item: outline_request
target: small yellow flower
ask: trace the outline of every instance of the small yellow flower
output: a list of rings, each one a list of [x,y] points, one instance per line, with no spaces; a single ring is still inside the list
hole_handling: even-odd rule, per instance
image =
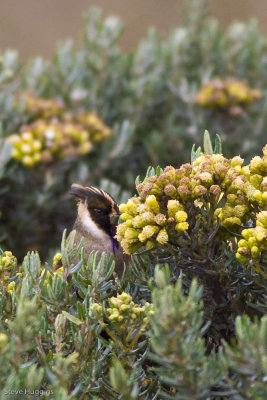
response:
[[[175,218],[176,222],[182,223],[186,221],[188,217],[187,213],[184,211],[179,211],[175,214]]]
[[[155,213],[156,214],[160,213],[159,212],[159,205],[157,200],[155,196],[156,195],[149,195],[146,199],[146,203],[151,211]]]
[[[11,294],[13,293],[15,286],[15,281],[13,281],[9,283],[7,287],[8,292]]]
[[[169,200],[167,204],[168,215],[171,217],[175,217],[175,215],[180,209],[181,211],[181,206],[178,200]]]
[[[183,232],[184,231],[188,230],[189,226],[188,222],[180,222],[182,223],[177,223],[175,227],[176,230],[179,231]]]
[[[4,333],[0,333],[0,351],[4,349],[8,342],[8,336],[5,334]]]
[[[161,229],[156,238],[156,241],[162,245],[166,244],[167,243],[169,238],[168,239],[168,234],[166,230],[167,229]]]
[[[146,225],[143,229],[142,231],[138,236],[139,240],[142,242],[143,242],[150,238],[159,231],[159,227],[150,225]]]

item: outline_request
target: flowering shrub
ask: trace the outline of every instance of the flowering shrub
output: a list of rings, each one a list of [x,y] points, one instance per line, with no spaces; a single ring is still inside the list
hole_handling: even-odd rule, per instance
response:
[[[245,23],[235,22],[225,31],[221,30],[217,21],[209,16],[205,0],[189,0],[186,22],[174,29],[164,38],[155,30],[151,30],[130,54],[120,49],[119,40],[124,27],[117,17],[102,18],[100,10],[91,10],[87,18],[82,41],[79,46],[70,41],[61,44],[50,61],[38,57],[23,64],[15,51],[0,51],[0,137],[13,143],[13,155],[6,142],[4,151],[0,151],[0,177],[5,196],[0,196],[0,209],[5,210],[0,216],[0,236],[5,247],[15,252],[20,261],[27,250],[37,249],[43,257],[48,257],[48,253],[54,251],[64,227],[70,226],[75,218],[73,204],[64,196],[73,182],[102,186],[102,178],[118,185],[118,189],[111,193],[114,197],[123,191],[133,192],[135,175],[144,174],[148,165],[171,165],[175,167],[186,162],[186,151],[195,143],[200,144],[199,133],[209,126],[211,133],[220,132],[224,141],[225,156],[232,158],[237,148],[247,162],[253,155],[258,154],[265,143],[264,133],[267,125],[266,102],[267,97],[266,38],[259,30],[255,21]],[[227,103],[223,107],[214,105],[223,93]],[[203,108],[196,100],[203,89],[208,91],[202,98]],[[163,229],[159,237],[163,242],[166,235]]]
[[[192,161],[177,168],[168,166],[165,170],[149,168],[144,182],[137,179],[138,195],[121,204],[123,223],[118,226],[117,235],[127,253],[135,253],[131,265],[126,268],[121,277],[114,273],[114,258],[92,253],[85,260],[82,241],[77,245],[74,232],[67,240],[64,232],[60,251],[44,265],[37,252],[28,253],[21,265],[17,266],[17,260],[10,251],[0,252],[0,386],[5,393],[22,388],[29,394],[41,390],[53,395],[56,400],[68,398],[74,394],[82,398],[88,394],[109,400],[124,398],[131,400],[153,398],[159,393],[174,399],[192,398],[192,389],[198,394],[202,392],[204,398],[231,398],[232,394],[253,395],[264,398],[266,367],[263,362],[266,337],[265,297],[266,271],[266,145],[262,157],[254,157],[247,166],[239,156],[228,159],[221,154],[214,154],[207,130],[204,136],[204,153],[200,148],[192,150]],[[257,315],[260,321],[250,322],[248,315]],[[218,136],[215,148],[221,153],[221,144]],[[241,343],[249,343],[249,352]],[[203,286],[198,286],[196,276]]]
[[[3,289],[4,287],[8,292],[12,293],[13,289],[14,289],[15,283],[14,281],[9,282],[9,280],[10,272],[15,269],[17,265],[17,261],[16,257],[11,253],[13,252],[8,251],[2,252],[0,249],[0,287],[1,285]]]
[[[98,321],[109,337],[120,347],[125,351],[128,351],[134,348],[140,337],[147,329],[149,324],[148,321],[148,315],[153,314],[153,308],[151,304],[147,302],[142,306],[140,306],[133,301],[131,296],[127,293],[124,292],[116,296],[113,296],[108,299],[108,306],[103,306],[96,302],[92,303],[90,310],[94,319]]]
[[[78,157],[89,153],[93,147],[93,143],[98,142],[110,136],[111,131],[98,117],[95,113],[91,112],[73,116],[63,111],[65,107],[63,103],[56,101],[39,98],[31,94],[27,93],[25,96],[25,111],[30,114],[32,122],[28,125],[23,125],[20,129],[20,134],[14,134],[8,137],[7,141],[13,145],[12,157],[28,167],[30,167],[39,162],[50,163],[58,159],[63,159],[67,157]]]
[[[233,78],[225,78],[227,79],[216,78],[204,84],[200,91],[196,94],[196,101],[200,106],[210,108],[220,108],[229,110],[230,113],[234,115],[240,114],[242,111],[242,107],[251,104],[257,100],[262,97],[262,92],[258,89],[254,89],[250,88],[247,82],[243,81]]]
[[[248,241],[243,239],[238,242],[237,258],[244,263],[249,261],[249,265],[264,274],[260,269],[258,261],[267,249],[266,223],[267,201],[266,181],[267,177],[267,146],[264,146],[262,157],[257,156],[252,159],[249,165],[243,166],[243,159],[237,156],[229,160],[219,154],[201,154],[192,164],[185,164],[176,169],[170,166],[157,174],[148,177],[141,183],[137,184],[138,197],[133,197],[125,204],[120,204],[121,218],[124,222],[117,228],[117,237],[126,253],[131,254],[144,245],[148,249],[166,247],[167,253],[169,245],[175,246],[185,258],[192,244],[200,248],[209,242],[210,230],[216,228],[214,239],[219,241],[223,240],[227,242],[236,235],[243,235]],[[244,226],[254,226],[249,229],[243,229]]]

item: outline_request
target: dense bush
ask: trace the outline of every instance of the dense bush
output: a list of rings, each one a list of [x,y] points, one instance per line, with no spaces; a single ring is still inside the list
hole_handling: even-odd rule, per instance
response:
[[[17,145],[21,151],[13,151],[13,158],[9,160],[7,148],[1,154],[0,166],[1,170],[1,227],[0,235],[3,246],[14,250],[20,259],[27,249],[37,249],[47,258],[50,249],[56,247],[64,227],[69,227],[74,219],[73,206],[65,195],[73,181],[100,186],[102,177],[117,184],[114,195],[122,189],[132,191],[135,176],[144,173],[148,165],[172,165],[176,167],[185,161],[186,150],[200,141],[198,134],[208,127],[213,137],[219,131],[223,138],[225,156],[232,156],[237,150],[247,160],[262,149],[266,127],[267,50],[265,37],[259,32],[255,20],[245,24],[233,23],[226,32],[221,31],[216,20],[209,18],[205,1],[191,0],[189,4],[187,15],[182,26],[171,31],[168,37],[164,38],[154,29],[150,29],[146,38],[130,53],[122,51],[119,46],[119,39],[123,32],[123,25],[116,17],[107,17],[104,21],[99,10],[92,10],[87,17],[82,44],[76,47],[70,40],[60,45],[51,61],[46,61],[39,57],[22,65],[15,51],[2,51],[0,59],[0,136],[4,137],[31,132],[35,142],[29,151],[27,134],[22,141],[26,141],[26,147]],[[84,130],[89,128],[84,118],[97,112],[98,122],[112,131],[112,135],[104,135],[102,142],[93,140]],[[52,131],[55,137],[59,131],[62,137],[59,148],[54,149],[52,160],[44,142]],[[74,133],[64,125],[73,123]]]
[[[191,0],[186,19],[181,27],[174,30],[165,39],[153,28],[132,53],[126,53],[119,48],[119,39],[123,31],[122,23],[115,16],[102,19],[99,11],[93,9],[88,16],[82,45],[76,46],[70,41],[60,45],[51,62],[38,58],[23,65],[14,50],[0,53],[0,298],[0,399],[31,398],[113,400],[154,399],[266,399],[266,347],[267,208],[266,187],[267,172],[265,139],[267,94],[266,39],[258,30],[256,22],[232,24],[226,32],[220,31],[217,21],[208,17],[205,1]],[[59,252],[59,244],[63,229],[71,226],[75,217],[75,205],[68,199],[67,192],[73,182],[98,186],[108,191],[121,203],[122,221],[116,233],[125,251],[133,255],[131,264],[119,278],[115,273],[113,260],[91,254],[88,260],[84,258],[83,244],[74,247],[74,236],[67,243],[65,230]],[[193,143],[200,144],[201,133],[208,127],[213,137],[220,131],[224,145],[224,155],[217,135],[214,149],[206,131],[203,150],[193,147],[189,164],[188,154]],[[135,181],[138,195],[132,196]]]
[[[208,133],[205,133],[204,154],[200,149],[192,152],[192,161],[176,169],[169,166],[165,170],[149,168],[143,181],[137,180],[138,195],[121,204],[123,222],[117,229],[118,238],[127,252],[135,254],[130,265],[119,278],[114,271],[114,261],[103,253],[101,261],[93,252],[86,261],[81,243],[74,247],[74,236],[67,242],[64,233],[60,253],[56,254],[50,263],[42,264],[37,252],[28,253],[21,265],[17,266],[17,260],[9,250],[0,253],[0,383],[2,398],[20,398],[22,392],[28,398],[35,393],[41,398],[62,399],[206,399],[266,399],[266,338],[267,219],[266,198],[267,158],[265,145],[263,157],[255,156],[246,167],[239,156],[228,159],[213,152]],[[217,137],[217,151],[222,151]],[[74,266],[78,254],[80,261]]]

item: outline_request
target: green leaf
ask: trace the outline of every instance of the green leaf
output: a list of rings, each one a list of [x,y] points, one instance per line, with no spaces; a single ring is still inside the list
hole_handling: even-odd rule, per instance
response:
[[[204,152],[205,154],[209,154],[209,155],[213,154],[213,150],[211,140],[210,135],[208,130],[205,130],[204,135],[203,142],[203,146]]]
[[[72,274],[76,273],[81,268],[83,264],[83,260],[80,260],[74,267],[70,269],[69,273]]]
[[[201,155],[203,154],[202,150],[200,146],[196,149],[198,150],[195,150],[196,146],[195,143],[192,147],[191,154],[191,164]]]
[[[71,314],[65,311],[62,311],[62,314],[65,315],[67,319],[77,325],[81,325],[82,323],[82,321]]]
[[[159,176],[163,173],[163,169],[159,166],[157,166],[156,171],[156,175]]]
[[[222,154],[222,142],[219,134],[216,134],[215,141],[214,154]]]
[[[81,301],[80,303],[78,300],[77,305],[78,316],[80,320],[85,320],[85,313],[82,303],[81,305]]]

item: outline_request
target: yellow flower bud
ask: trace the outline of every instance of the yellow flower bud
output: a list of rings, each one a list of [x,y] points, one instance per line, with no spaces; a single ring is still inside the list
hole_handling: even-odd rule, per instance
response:
[[[210,193],[211,193],[215,196],[219,195],[221,193],[221,189],[220,186],[216,185],[212,185],[210,188]]]
[[[199,177],[200,181],[204,184],[208,185],[212,184],[213,180],[213,179],[212,175],[208,172],[202,172],[204,173],[200,173],[198,177]]]
[[[166,224],[167,220],[166,221],[166,216],[163,214],[160,213],[156,215],[154,219],[154,220],[158,225],[162,226]]]
[[[251,237],[248,239],[248,243],[249,247],[253,247],[255,245],[256,241],[257,240],[253,237]]]
[[[19,159],[20,157],[20,153],[18,149],[14,148],[12,150],[12,157],[15,159]]]
[[[240,218],[241,217],[246,213],[248,209],[247,206],[243,205],[238,205],[234,207],[234,214],[235,216]]]
[[[11,135],[6,139],[8,143],[10,143],[14,145],[17,145],[21,143],[21,139],[19,135],[15,134],[14,134],[12,135]]]
[[[30,167],[34,165],[34,159],[32,157],[28,156],[23,156],[21,162],[22,160],[22,162],[25,166],[29,166]]]
[[[159,227],[150,225],[146,225],[143,229],[141,233],[138,236],[138,237],[141,242],[143,242],[150,238],[151,237],[159,231]]]
[[[186,212],[184,211],[179,211],[175,214],[175,218],[176,222],[181,222],[181,223],[186,221],[188,216]]]
[[[132,296],[125,292],[122,292],[120,296],[119,296],[121,300],[123,300],[124,303],[129,304],[132,300]]]
[[[24,132],[21,134],[21,138],[26,142],[31,142],[33,141],[33,137],[31,132]]]
[[[59,267],[61,268],[56,269],[55,274],[58,276],[60,276],[62,273],[63,275],[64,269],[63,267]]]
[[[239,253],[237,251],[236,256],[236,257],[238,260],[239,261],[242,263],[246,263],[247,261],[246,257],[245,257]]]
[[[241,166],[243,164],[244,160],[244,158],[243,160],[240,156],[237,156],[233,157],[230,161],[232,167]]]
[[[146,225],[146,221],[144,221],[142,217],[140,215],[136,215],[138,216],[134,217],[132,221],[134,229],[135,228],[141,228],[145,226]]]
[[[241,224],[241,222],[240,218],[236,217],[227,217],[229,218],[225,218],[222,222],[223,225],[226,226],[230,226],[236,224]]]
[[[237,197],[235,194],[228,194],[227,197],[227,202],[229,202],[232,206],[235,202]]]
[[[137,239],[140,232],[133,228],[127,228],[124,235],[125,238],[130,240],[133,239]]]
[[[128,209],[128,205],[125,203],[123,203],[119,205],[119,209],[121,213],[126,213]]]
[[[257,246],[253,246],[251,249],[251,254],[253,258],[257,258],[259,256],[260,252],[258,247]]]
[[[117,321],[119,317],[120,316],[116,313],[114,313],[112,314],[107,318],[111,321]]]
[[[259,242],[262,242],[264,239],[264,234],[260,232],[260,234],[259,232],[256,236],[256,240]]]
[[[56,253],[53,258],[53,262],[57,262],[61,260],[62,258],[62,254],[60,253]]]
[[[162,245],[166,244],[168,241],[168,234],[166,230],[167,229],[161,229],[156,238],[156,241],[160,243]]]
[[[249,229],[244,229],[244,231],[243,229],[241,233],[242,235],[245,239],[249,239],[250,235],[250,233]]]
[[[181,206],[178,200],[169,200],[167,204],[168,214],[171,217],[175,217],[175,215],[180,209],[181,211]]]
[[[91,142],[87,141],[89,142],[86,142],[82,144],[80,150],[81,148],[81,154],[83,155],[88,154],[91,150],[93,146]]]
[[[132,202],[128,202],[127,205],[127,212],[132,215],[135,216],[137,213],[137,205]]]
[[[146,249],[149,250],[155,247],[156,246],[156,242],[152,240],[148,240],[145,245]]]
[[[149,224],[153,224],[154,222],[154,217],[155,217],[153,213],[149,211],[148,211],[141,214],[141,218],[143,222],[144,223]]]
[[[165,186],[164,189],[164,193],[168,196],[173,198],[174,197],[178,194],[177,193],[175,186],[171,184],[169,184]]]
[[[260,202],[262,199],[262,194],[260,190],[255,190],[253,194],[253,197],[255,201]]]
[[[267,211],[261,211],[261,212],[257,214],[257,226],[259,222],[262,226],[266,228],[267,228]]]
[[[12,294],[13,291],[15,287],[15,281],[13,281],[9,283],[7,287],[7,289],[10,294]]]
[[[207,193],[207,189],[202,185],[198,185],[194,188],[193,193],[196,196],[202,196],[206,194]]]
[[[129,305],[125,304],[122,304],[120,308],[120,309],[122,312],[126,312],[129,308]]]
[[[156,214],[160,213],[159,212],[159,208],[160,210],[159,205],[157,200],[155,196],[156,195],[150,195],[148,196],[147,196],[146,200],[146,204],[147,204],[150,210]]]
[[[30,154],[32,150],[31,146],[28,144],[22,144],[21,148],[21,152],[24,154]]]
[[[117,235],[122,236],[125,234],[127,227],[124,223],[120,224],[119,224],[116,229],[117,233]]]
[[[189,226],[188,222],[180,222],[182,223],[177,223],[175,227],[176,230],[179,231],[184,231],[188,230]]]
[[[263,161],[261,157],[260,156],[257,156],[253,157],[250,163],[250,171],[253,173],[257,173],[261,172],[262,167],[263,165]]]
[[[123,213],[120,215],[120,219],[124,221],[127,221],[128,219],[132,219],[132,216],[127,213]]]
[[[244,247],[249,248],[248,242],[246,240],[242,239],[240,241],[239,239],[238,246],[239,247]]]
[[[5,334],[4,333],[0,333],[0,351],[4,349],[8,342],[8,336]]]
[[[41,161],[42,155],[41,157],[41,153],[37,152],[38,153],[33,154],[33,157],[32,155],[34,162],[35,163],[36,163],[40,161]]]
[[[33,150],[38,151],[42,148],[42,143],[38,140],[34,140],[32,146]]]

